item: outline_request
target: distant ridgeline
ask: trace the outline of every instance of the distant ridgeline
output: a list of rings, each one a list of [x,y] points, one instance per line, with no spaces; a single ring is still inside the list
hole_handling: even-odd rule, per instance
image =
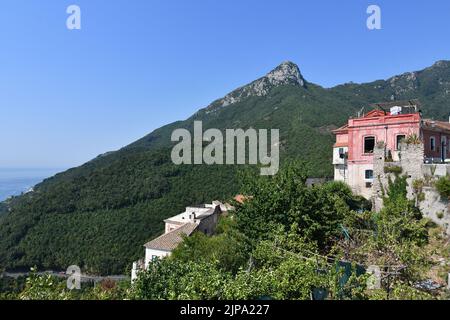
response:
[[[7,203],[2,203],[4,202],[0,203],[0,215],[6,213],[8,209],[7,205],[5,204]]]
[[[189,165],[175,166],[170,160],[171,146],[170,137],[173,129],[184,128],[191,129],[195,120],[202,120],[204,129],[215,128],[222,130],[230,128],[280,129],[280,164],[293,159],[303,160],[309,163],[311,177],[332,176],[332,152],[333,138],[331,131],[346,122],[349,116],[356,115],[362,106],[382,101],[420,99],[423,105],[424,116],[447,120],[450,107],[450,61],[440,61],[427,69],[365,84],[346,84],[327,89],[306,81],[295,64],[285,62],[263,77],[234,91],[201,110],[188,119],[170,124],[158,129],[141,139],[118,151],[105,154],[81,166],[57,175],[38,185],[33,192],[15,199],[9,205],[11,212],[0,217],[0,268],[23,268],[35,265],[42,268],[65,269],[70,265],[80,265],[85,271],[114,274],[126,272],[129,263],[139,257],[142,251],[141,244],[158,235],[163,226],[162,220],[179,212],[188,205],[226,199],[239,192],[237,173],[241,167],[229,165],[214,166],[202,165]]]

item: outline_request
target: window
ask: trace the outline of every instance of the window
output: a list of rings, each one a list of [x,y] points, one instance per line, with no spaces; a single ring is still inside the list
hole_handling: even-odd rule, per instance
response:
[[[345,155],[344,148],[339,148],[339,155],[340,159],[344,159],[345,157]]]
[[[405,140],[406,136],[404,135],[397,135],[396,144],[396,150],[400,150],[401,148],[400,144],[404,141],[402,140]]]
[[[157,261],[159,257],[155,255],[152,255],[151,261],[153,262]]]
[[[375,142],[375,137],[371,136],[372,137],[365,137],[364,140],[364,153],[366,154],[370,154],[374,152]]]
[[[430,140],[430,149],[431,151],[435,151],[436,149],[436,142],[435,137],[431,137]]]
[[[373,170],[366,170],[365,173],[365,179],[368,180],[373,180]]]

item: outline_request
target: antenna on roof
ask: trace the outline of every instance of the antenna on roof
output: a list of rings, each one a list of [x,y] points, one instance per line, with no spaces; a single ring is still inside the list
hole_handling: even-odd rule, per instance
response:
[[[359,112],[358,110],[358,118],[362,117],[360,116],[365,114],[363,114],[365,107],[363,106]]]

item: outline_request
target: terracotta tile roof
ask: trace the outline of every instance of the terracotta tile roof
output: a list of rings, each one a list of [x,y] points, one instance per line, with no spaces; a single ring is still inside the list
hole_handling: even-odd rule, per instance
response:
[[[252,198],[251,196],[247,196],[240,194],[235,196],[234,200],[239,203],[242,204],[246,201]]]
[[[378,117],[383,116],[388,114],[390,114],[381,110],[379,110],[375,109],[377,110],[372,110],[363,116],[361,117],[363,118]]]
[[[348,147],[348,142],[339,142],[341,143],[336,143],[334,144],[334,148],[343,147]]]
[[[450,132],[450,122],[441,121],[437,121],[429,119],[424,119],[424,124],[425,128],[433,130],[434,129],[442,130]]]
[[[152,249],[160,250],[171,251],[177,247],[182,241],[184,236],[190,236],[197,228],[199,224],[191,223],[187,223],[182,226],[168,233],[164,234],[157,238],[145,244],[144,247]]]

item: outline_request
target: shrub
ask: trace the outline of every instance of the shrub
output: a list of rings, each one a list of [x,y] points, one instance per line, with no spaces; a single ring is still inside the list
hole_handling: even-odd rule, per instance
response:
[[[403,171],[403,169],[399,166],[385,166],[384,169],[384,173],[389,174],[387,173],[391,173],[397,175],[401,174]]]
[[[435,184],[436,188],[440,194],[442,198],[446,199],[450,198],[450,177],[448,176],[444,177],[441,177]]]
[[[404,142],[409,145],[414,144],[412,145],[417,145],[421,144],[421,139],[415,134],[410,134],[412,135],[408,135],[402,142]]]

